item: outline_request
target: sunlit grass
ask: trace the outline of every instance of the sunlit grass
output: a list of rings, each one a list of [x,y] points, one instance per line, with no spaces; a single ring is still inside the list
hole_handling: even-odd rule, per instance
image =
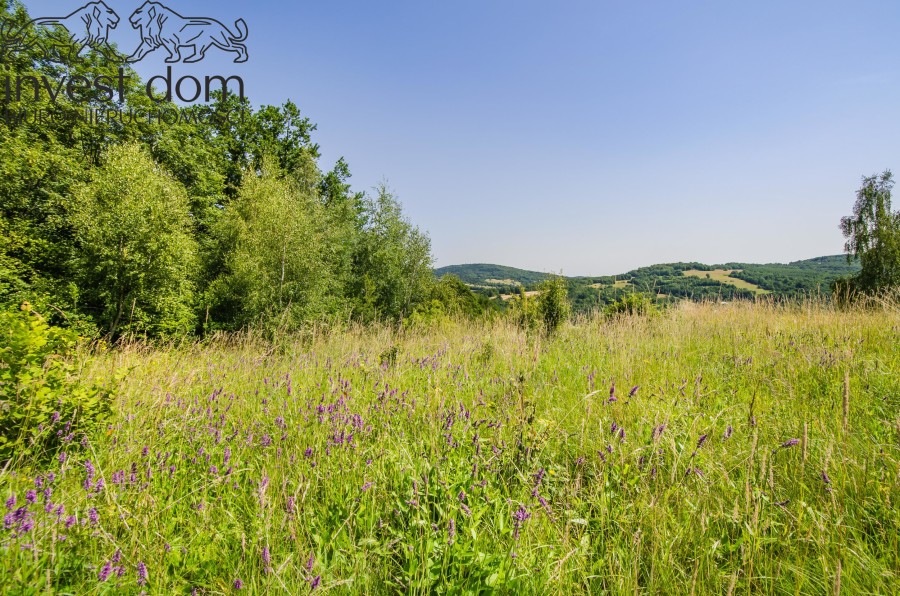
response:
[[[108,431],[48,470],[0,475],[4,499],[16,494],[3,535],[2,587],[67,592],[229,593],[235,590],[297,594],[314,588],[338,593],[431,592],[586,593],[892,593],[900,590],[900,322],[896,308],[840,311],[819,303],[788,307],[742,304],[681,306],[656,317],[581,320],[550,340],[527,336],[507,323],[452,323],[428,330],[355,329],[273,344],[247,338],[154,349],[137,346],[92,355],[82,375],[103,379],[130,367]],[[14,512],[26,503],[28,488],[37,490],[24,527]],[[46,498],[34,484],[38,472],[53,492]]]

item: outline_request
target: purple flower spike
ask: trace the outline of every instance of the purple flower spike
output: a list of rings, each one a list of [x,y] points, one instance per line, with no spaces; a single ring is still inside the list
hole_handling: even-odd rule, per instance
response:
[[[799,444],[800,440],[796,438],[793,438],[781,444],[782,449],[783,448],[789,448],[798,444]]]
[[[101,569],[98,575],[98,581],[102,583],[107,581],[112,572],[112,564],[108,561]]]
[[[15,494],[13,494],[7,499],[6,504],[7,509],[12,510],[15,506],[17,502],[17,500]]]
[[[639,388],[640,387],[636,385],[630,390],[629,394],[629,398],[631,398],[635,396]]]
[[[315,590],[319,585],[321,581],[321,575],[317,576],[312,580],[311,579],[310,586],[311,590]]]
[[[708,438],[708,434],[704,434],[699,437],[697,444],[697,449],[700,449],[707,439]]]
[[[233,585],[234,589],[236,590],[240,590],[242,589],[244,585],[243,581],[239,578],[238,578],[234,580]]]
[[[146,584],[148,577],[146,565],[142,562],[139,562],[137,566],[138,578],[137,582],[140,587]]]
[[[723,436],[723,439],[726,440],[730,438],[732,436],[733,432],[733,427],[729,424]]]
[[[831,480],[826,471],[823,470],[821,475],[822,479],[825,484],[831,484]]]

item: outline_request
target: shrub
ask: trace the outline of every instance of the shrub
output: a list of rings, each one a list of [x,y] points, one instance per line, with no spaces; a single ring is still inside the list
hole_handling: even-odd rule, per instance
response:
[[[652,299],[644,293],[633,293],[625,296],[608,305],[605,309],[605,314],[612,316],[621,314],[632,315],[651,315],[658,312],[658,308]]]
[[[0,463],[19,457],[49,458],[56,454],[61,446],[83,435],[92,433],[103,421],[111,410],[112,390],[95,385],[88,385],[74,379],[74,367],[70,358],[79,339],[74,331],[49,326],[43,317],[34,311],[27,302],[17,311],[0,313],[0,330],[3,328],[0,353]]]
[[[571,308],[568,298],[568,285],[566,279],[560,276],[552,276],[539,286],[540,293],[537,300],[537,308],[545,333],[550,334],[554,333],[562,323],[568,320],[571,312]]]

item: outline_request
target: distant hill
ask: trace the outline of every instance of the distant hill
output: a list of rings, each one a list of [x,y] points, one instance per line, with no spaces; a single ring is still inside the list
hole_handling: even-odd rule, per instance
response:
[[[435,273],[439,277],[446,274],[451,274],[457,276],[465,283],[474,287],[487,288],[517,286],[517,285],[530,286],[538,284],[549,276],[549,274],[499,265],[489,264],[466,264],[464,265],[452,265],[435,269]]]
[[[766,294],[783,297],[819,292],[827,293],[834,280],[854,273],[860,269],[858,263],[848,263],[844,255],[834,255],[780,264],[729,263],[713,265],[698,263],[669,263],[640,268],[617,276],[569,277],[569,294],[577,311],[584,311],[608,303],[629,292],[639,291],[652,294],[663,300],[687,298],[694,299],[718,298],[722,299],[745,298]],[[550,274],[491,264],[468,264],[442,267],[435,270],[437,275],[454,274],[477,292],[492,296],[515,293],[520,288],[531,290]]]

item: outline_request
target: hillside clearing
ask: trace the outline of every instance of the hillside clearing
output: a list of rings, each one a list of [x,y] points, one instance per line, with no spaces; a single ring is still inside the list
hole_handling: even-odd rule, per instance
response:
[[[708,277],[712,280],[733,285],[739,288],[748,290],[760,295],[765,294],[769,294],[770,292],[756,285],[737,278],[731,277],[731,274],[742,270],[730,269],[717,269],[708,271],[692,269],[683,271],[685,276],[704,278]]]

